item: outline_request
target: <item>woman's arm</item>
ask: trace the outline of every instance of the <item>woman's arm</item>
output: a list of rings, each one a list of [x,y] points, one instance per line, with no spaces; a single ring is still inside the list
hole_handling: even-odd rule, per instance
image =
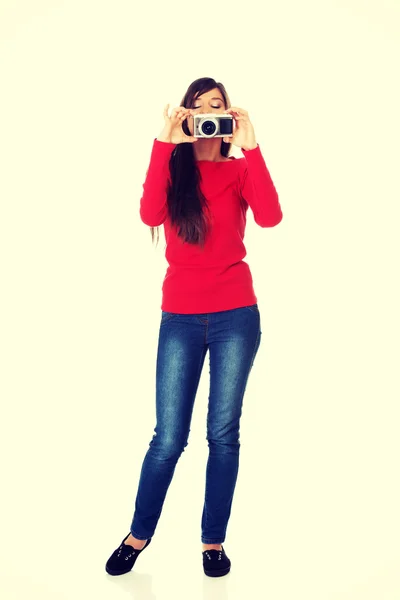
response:
[[[166,219],[168,214],[167,199],[167,184],[170,176],[169,165],[169,161],[176,144],[162,141],[155,139],[153,143],[149,166],[146,174],[146,178],[143,187],[143,194],[140,201],[140,215],[142,222],[151,227],[156,227],[162,225]]]
[[[246,167],[241,177],[240,188],[241,195],[253,211],[255,222],[261,227],[273,227],[280,223],[283,217],[278,195],[258,144],[257,147],[249,150],[242,149],[246,162]]]

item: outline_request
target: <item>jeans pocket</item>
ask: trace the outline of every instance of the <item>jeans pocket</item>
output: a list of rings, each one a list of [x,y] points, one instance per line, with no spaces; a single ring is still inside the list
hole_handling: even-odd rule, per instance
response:
[[[255,305],[246,306],[245,308],[257,314],[259,314],[259,311],[258,304],[253,304]]]
[[[161,324],[162,324],[168,321],[175,316],[175,313],[168,312],[164,311],[162,311],[161,320]]]

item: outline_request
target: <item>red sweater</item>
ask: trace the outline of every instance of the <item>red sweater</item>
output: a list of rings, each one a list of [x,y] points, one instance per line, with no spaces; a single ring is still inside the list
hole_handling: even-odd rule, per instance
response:
[[[253,288],[253,281],[249,266],[244,260],[246,250],[243,241],[246,224],[246,212],[250,205],[255,221],[261,227],[275,227],[282,219],[282,212],[277,193],[258,144],[253,150],[242,150],[244,157],[237,159],[232,156],[230,162],[196,161],[202,177],[200,187],[207,200],[212,222],[203,251],[199,246],[183,242],[182,238],[178,237],[176,226],[172,227],[168,214],[166,187],[170,177],[169,161],[176,144],[161,142],[155,138],[140,202],[140,217],[145,224],[152,227],[163,225],[167,246],[165,256],[169,265],[163,282],[161,307],[163,311],[187,314],[194,313],[209,313],[228,310],[254,304],[258,301]]]

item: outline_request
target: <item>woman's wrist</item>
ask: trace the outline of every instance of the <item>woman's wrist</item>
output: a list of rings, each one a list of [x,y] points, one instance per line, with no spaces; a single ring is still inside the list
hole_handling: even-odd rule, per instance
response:
[[[161,141],[167,143],[171,143],[171,129],[168,127],[164,127],[157,138],[155,138],[159,141]]]
[[[252,150],[257,148],[258,144],[256,143],[255,145],[246,147],[242,147],[242,151],[243,150],[247,151]]]

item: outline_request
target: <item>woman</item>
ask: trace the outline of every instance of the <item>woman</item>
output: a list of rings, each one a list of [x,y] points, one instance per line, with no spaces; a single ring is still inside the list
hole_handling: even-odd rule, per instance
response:
[[[229,573],[231,563],[223,548],[238,471],[239,459],[239,426],[245,388],[261,339],[260,316],[249,267],[242,259],[247,255],[243,242],[247,208],[251,207],[256,223],[262,227],[273,227],[281,221],[282,213],[277,193],[263,158],[247,110],[231,106],[224,86],[210,78],[200,78],[190,85],[180,105],[168,115],[168,104],[164,111],[165,127],[154,141],[140,205],[141,220],[150,227],[154,240],[154,228],[163,224],[166,238],[166,258],[169,264],[163,284],[156,376],[156,427],[142,466],[130,532],[107,561],[106,569],[109,574],[118,575],[131,570],[138,556],[151,542],[178,459],[187,445],[194,402],[207,350],[210,354],[210,390],[207,421],[207,436],[209,451],[206,473],[205,499],[201,523],[203,569],[208,576],[220,576]],[[228,114],[233,116],[234,128],[232,137],[194,138],[193,115],[204,113]],[[239,159],[228,157],[231,143],[241,148],[244,156]]]

